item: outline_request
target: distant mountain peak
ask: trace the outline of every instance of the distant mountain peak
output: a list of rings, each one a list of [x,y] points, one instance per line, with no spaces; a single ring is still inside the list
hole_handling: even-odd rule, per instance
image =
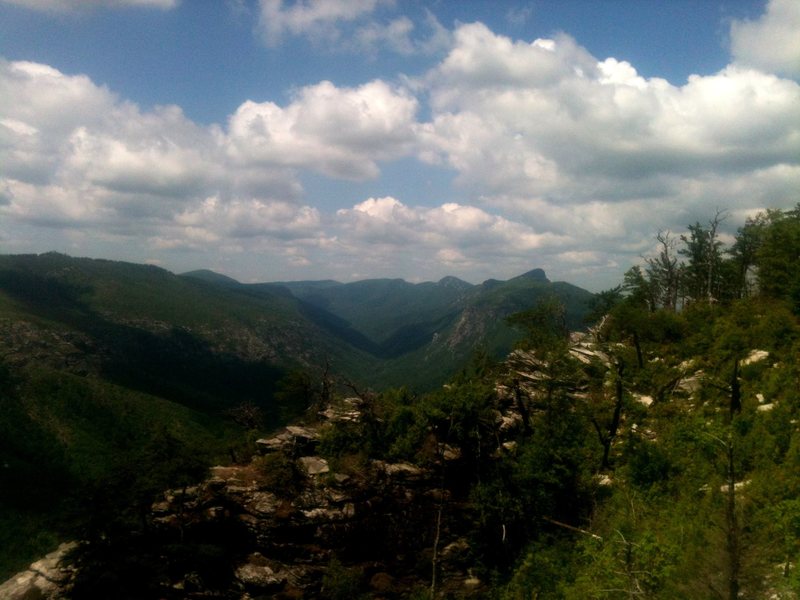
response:
[[[452,276],[445,276],[437,282],[437,285],[448,288],[453,289],[467,289],[473,287],[471,284],[456,277]]]
[[[540,268],[536,268],[525,273],[517,277],[517,279],[523,278],[528,279],[544,282],[549,282],[549,279],[547,278],[544,270]]]

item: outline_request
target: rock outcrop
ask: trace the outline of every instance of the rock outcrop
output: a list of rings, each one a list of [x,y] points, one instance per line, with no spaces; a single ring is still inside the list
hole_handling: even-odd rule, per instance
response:
[[[435,564],[437,597],[470,598],[485,595],[488,587],[475,573],[474,555],[469,538],[472,517],[465,491],[453,485],[456,475],[443,476],[443,470],[458,474],[463,457],[460,449],[431,439],[432,459],[423,465],[359,457],[352,462],[320,456],[326,431],[333,427],[358,427],[371,417],[363,400],[349,399],[320,411],[320,422],[287,427],[256,443],[260,454],[247,464],[212,467],[209,478],[197,485],[167,491],[151,506],[145,531],[135,540],[129,556],[143,551],[150,561],[163,561],[143,598],[221,598],[225,599],[347,597],[343,590],[354,589],[360,596],[387,599],[407,597],[410,591],[428,591]],[[513,399],[498,396],[495,423],[498,455],[514,451],[515,439],[525,425]],[[94,558],[85,563],[105,569],[103,550],[96,545]],[[75,590],[89,577],[80,565]],[[42,596],[7,596],[13,598],[61,598],[44,592]]]
[[[443,489],[436,469],[407,464],[368,459],[353,468],[334,467],[316,453],[320,436],[319,425],[291,426],[257,443],[262,455],[246,465],[212,468],[210,478],[198,486],[166,492],[163,499],[153,505],[153,523],[161,537],[202,540],[204,533],[225,530],[228,538],[236,540],[229,553],[231,577],[224,589],[198,588],[196,573],[186,573],[165,584],[165,589],[179,590],[188,597],[218,597],[233,598],[280,597],[284,598],[319,597],[327,587],[339,585],[338,579],[355,578],[360,589],[375,598],[400,598],[411,589],[428,587],[435,545],[442,589],[465,597],[479,595],[487,589],[469,570],[469,544],[457,529],[459,507],[451,504],[445,526],[436,534],[437,517],[444,502],[450,499],[451,491]],[[361,420],[360,401],[351,398],[337,406],[328,407],[320,414],[329,421],[352,423]],[[444,447],[441,453],[443,460],[459,460],[456,449]],[[329,575],[334,564],[339,575]]]
[[[353,456],[343,460],[321,455],[326,433],[336,427],[359,429],[375,418],[367,402],[352,397],[319,411],[319,422],[289,426],[255,443],[259,453],[247,464],[212,467],[208,478],[199,484],[166,491],[143,516],[146,526],[115,550],[127,569],[130,563],[147,572],[148,584],[127,597],[176,599],[193,598],[222,598],[226,599],[344,597],[339,592],[351,588],[370,598],[405,598],[411,590],[428,590],[435,566],[437,597],[481,597],[488,589],[476,574],[469,533],[473,521],[466,487],[457,483],[464,459],[462,449],[437,441],[432,432],[429,436],[430,455],[423,465]],[[67,546],[38,562],[0,588],[0,597],[16,600],[68,598],[70,588],[80,591],[76,597],[104,597],[103,581],[116,581],[132,575],[108,566],[107,540],[102,539],[79,547],[75,570],[61,565]],[[515,452],[516,439],[526,429],[527,417],[515,395],[498,390],[492,439],[496,445],[493,457]]]
[[[78,546],[75,542],[61,544],[58,549],[30,565],[28,569],[19,573],[0,585],[0,600],[59,600],[64,599],[70,590],[74,572],[65,559],[68,554]]]

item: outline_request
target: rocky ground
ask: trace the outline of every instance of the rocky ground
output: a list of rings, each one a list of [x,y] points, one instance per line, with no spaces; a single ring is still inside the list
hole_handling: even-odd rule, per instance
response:
[[[151,545],[178,545],[217,549],[213,575],[195,566],[183,571],[171,567],[159,583],[158,598],[222,598],[226,599],[348,597],[348,589],[362,597],[394,599],[413,597],[414,593],[427,596],[435,563],[437,595],[455,597],[477,597],[486,592],[486,584],[473,575],[469,542],[458,524],[466,521],[466,503],[441,483],[441,465],[424,468],[411,464],[362,459],[358,464],[339,463],[335,468],[317,453],[321,429],[329,423],[361,420],[362,400],[352,398],[322,410],[319,422],[308,426],[291,425],[258,442],[259,454],[248,464],[212,467],[209,478],[197,485],[168,491],[152,507],[148,517]],[[61,598],[69,591],[76,573],[61,560],[75,544],[43,559],[5,584],[0,595],[2,599]],[[501,452],[504,435],[521,424],[521,416],[510,407],[496,414]],[[460,456],[455,448],[441,447],[438,455],[455,470]]]

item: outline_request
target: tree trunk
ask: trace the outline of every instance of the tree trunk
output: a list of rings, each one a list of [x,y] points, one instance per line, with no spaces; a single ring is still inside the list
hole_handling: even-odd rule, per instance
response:
[[[738,600],[739,590],[740,560],[740,543],[737,517],[736,512],[734,454],[732,440],[729,436],[727,451],[728,456],[727,473],[728,486],[726,508],[726,534],[727,540],[728,566],[727,578],[728,582],[728,600]]]

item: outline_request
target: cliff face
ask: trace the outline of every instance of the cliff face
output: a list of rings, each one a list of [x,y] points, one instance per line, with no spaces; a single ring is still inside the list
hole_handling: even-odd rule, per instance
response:
[[[166,492],[164,499],[154,504],[150,515],[154,538],[198,546],[215,546],[226,567],[213,574],[202,572],[200,562],[181,573],[179,568],[163,581],[158,597],[214,597],[237,598],[274,597],[344,597],[367,593],[370,597],[401,598],[430,587],[434,563],[437,571],[437,590],[466,597],[477,596],[487,589],[470,571],[469,544],[459,524],[465,521],[465,499],[443,482],[442,467],[454,468],[460,456],[455,449],[443,446],[437,450],[441,462],[425,468],[409,464],[364,459],[355,464],[332,464],[317,454],[321,428],[328,422],[357,422],[362,419],[362,402],[351,398],[322,412],[323,423],[305,427],[291,426],[268,438],[257,441],[261,454],[248,464],[213,468],[209,479],[197,486]],[[509,421],[498,414],[498,426]]]

